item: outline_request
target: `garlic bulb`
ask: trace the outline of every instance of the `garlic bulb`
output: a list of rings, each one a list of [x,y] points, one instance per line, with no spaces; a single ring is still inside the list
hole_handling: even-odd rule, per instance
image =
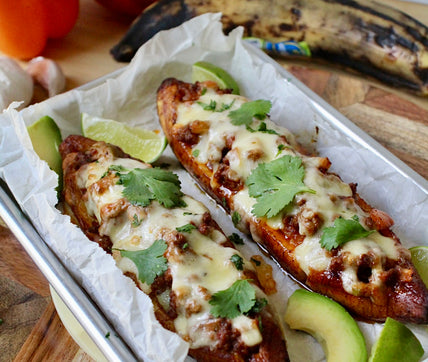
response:
[[[25,72],[17,62],[11,58],[4,56],[0,57],[0,113],[14,101],[19,101],[23,102],[20,107],[24,107],[30,103],[33,95],[33,78],[26,72]]]
[[[66,81],[65,77],[61,69],[58,64],[54,61],[50,59],[40,56],[31,60],[28,64],[26,71],[32,76],[34,81],[40,84],[48,93],[49,97],[51,97],[60,93],[65,89]]]

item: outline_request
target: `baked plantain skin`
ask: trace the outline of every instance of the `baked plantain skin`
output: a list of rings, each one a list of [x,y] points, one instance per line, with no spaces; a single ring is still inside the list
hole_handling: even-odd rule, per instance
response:
[[[391,86],[399,87],[420,95],[428,95],[428,27],[417,20],[398,10],[371,0],[233,0],[160,0],[144,11],[131,27],[118,44],[111,49],[111,53],[116,60],[126,62],[130,61],[139,47],[160,31],[173,28],[194,17],[209,12],[222,12],[223,32],[227,33],[239,26],[243,27],[245,36],[260,38],[273,43],[288,41],[305,42],[310,49],[311,57],[302,57],[302,59],[315,60],[347,68],[381,81]],[[271,53],[276,56],[284,56],[278,53]]]

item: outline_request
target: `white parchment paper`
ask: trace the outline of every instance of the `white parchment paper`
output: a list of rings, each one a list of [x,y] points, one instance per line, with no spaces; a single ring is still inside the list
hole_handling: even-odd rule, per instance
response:
[[[189,82],[191,77],[191,64],[199,60],[207,60],[228,70],[239,83],[242,94],[252,99],[268,99],[273,102],[272,119],[296,133],[304,143],[315,135],[315,126],[319,129],[316,146],[319,152],[333,160],[333,168],[346,182],[358,182],[360,194],[374,206],[387,211],[396,221],[395,230],[405,246],[428,245],[428,195],[409,178],[405,176],[371,150],[362,146],[331,123],[326,115],[314,106],[310,99],[289,80],[280,75],[272,64],[247,51],[241,40],[242,32],[239,28],[226,37],[221,32],[220,14],[206,14],[190,21],[175,29],[160,33],[142,47],[124,71],[108,78],[90,89],[71,91],[17,112],[12,106],[0,116],[0,176],[6,181],[22,208],[30,217],[40,234],[106,314],[119,332],[141,359],[148,361],[180,361],[186,359],[188,345],[175,335],[163,329],[155,319],[149,298],[141,292],[115,266],[113,259],[85,237],[81,231],[56,209],[56,176],[33,150],[25,127],[47,114],[57,121],[64,138],[70,134],[80,133],[80,113],[84,112],[150,129],[159,129],[155,104],[156,91],[163,79],[173,76]],[[226,233],[236,232],[229,217],[195,185],[194,181],[179,165],[169,147],[158,162],[168,162],[181,179],[184,192],[203,202]],[[307,334],[290,330],[284,325],[288,349],[292,361],[321,361],[325,359],[321,347]],[[288,297],[298,287],[272,260],[266,259],[273,267],[279,291],[271,300],[282,318]],[[368,353],[383,325],[358,322],[366,338]],[[428,327],[409,325],[423,344],[425,352],[424,359],[428,357]],[[246,242],[241,251],[248,257],[260,252],[256,245],[243,235]]]

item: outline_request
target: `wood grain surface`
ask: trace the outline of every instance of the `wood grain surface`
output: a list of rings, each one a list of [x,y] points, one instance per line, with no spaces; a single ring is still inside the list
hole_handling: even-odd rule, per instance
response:
[[[327,65],[294,62],[277,59],[281,64],[305,84],[425,178],[428,178],[428,100],[381,84]],[[46,280],[8,229],[0,226],[0,242],[3,248],[0,256],[0,361],[91,361],[90,357],[77,346],[64,328],[55,311],[49,292],[49,287]],[[107,10],[93,0],[81,0],[79,18],[75,27],[64,39],[50,41],[43,55],[57,61],[62,68],[67,78],[67,91],[125,66],[125,64],[115,62],[109,54],[110,48],[119,41],[130,25],[132,20]],[[385,0],[381,1],[405,11],[428,25],[428,6],[399,0]],[[34,101],[42,100],[46,95],[39,89],[35,96]]]

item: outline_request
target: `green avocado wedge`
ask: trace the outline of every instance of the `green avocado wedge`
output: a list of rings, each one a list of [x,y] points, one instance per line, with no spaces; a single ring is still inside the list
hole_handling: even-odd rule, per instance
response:
[[[346,310],[339,304],[326,297],[316,293],[301,289],[298,289],[289,297],[285,318],[286,323],[293,329],[301,330],[310,334],[320,343],[326,356],[327,362],[367,362],[367,353],[365,340],[356,322]]]
[[[417,362],[420,360],[424,353],[423,347],[412,331],[403,324],[391,318],[387,318],[384,326],[375,344],[373,345],[370,357],[368,362],[387,362],[396,361]]]
[[[62,159],[59,152],[59,145],[61,144],[62,140],[60,129],[52,118],[48,116],[44,116],[29,126],[27,128],[34,149],[40,158],[48,163],[49,167],[59,175],[59,185],[58,190],[60,190],[62,186]]]

